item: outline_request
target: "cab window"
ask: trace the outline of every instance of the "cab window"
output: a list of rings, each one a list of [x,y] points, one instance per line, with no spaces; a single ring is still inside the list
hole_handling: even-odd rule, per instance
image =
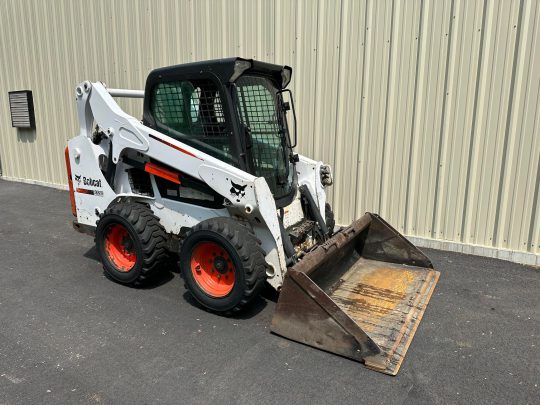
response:
[[[159,130],[163,133],[230,164],[237,165],[237,159],[233,156],[231,131],[225,119],[221,94],[216,84],[209,79],[164,82],[157,85],[153,89],[150,107]]]

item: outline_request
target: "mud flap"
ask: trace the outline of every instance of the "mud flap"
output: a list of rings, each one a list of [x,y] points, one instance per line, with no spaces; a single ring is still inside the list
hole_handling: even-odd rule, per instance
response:
[[[270,329],[275,333],[299,342],[362,362],[369,368],[391,375],[397,374],[439,277],[439,272],[435,271],[429,259],[417,248],[377,215],[368,213],[359,219],[308,254],[287,272]]]

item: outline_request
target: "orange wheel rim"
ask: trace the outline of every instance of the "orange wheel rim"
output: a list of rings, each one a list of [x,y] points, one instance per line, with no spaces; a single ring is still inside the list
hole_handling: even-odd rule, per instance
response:
[[[232,290],[235,283],[235,267],[228,253],[223,247],[216,243],[212,242],[201,242],[196,245],[192,252],[190,265],[193,277],[200,288],[208,295],[215,298],[226,297]]]
[[[134,245],[133,240],[124,226],[117,224],[113,224],[106,230],[105,245],[105,252],[110,262],[121,272],[129,272],[135,266],[136,260],[136,255],[134,251]]]

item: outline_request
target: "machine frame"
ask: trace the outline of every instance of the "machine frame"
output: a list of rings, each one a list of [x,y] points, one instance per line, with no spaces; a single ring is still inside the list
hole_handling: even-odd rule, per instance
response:
[[[140,201],[149,205],[167,232],[173,235],[180,235],[182,228],[189,228],[208,218],[227,216],[235,218],[248,224],[259,239],[266,254],[267,280],[276,290],[282,286],[287,264],[275,200],[264,178],[259,178],[166,135],[144,124],[122,110],[112,97],[144,97],[144,91],[120,89],[107,89],[103,83],[85,81],[76,87],[77,108],[80,125],[79,135],[68,142],[69,165],[72,173],[73,191],[77,224],[95,227],[104,211],[114,202],[127,201]],[[153,174],[151,179],[154,196],[148,197],[133,192],[125,169],[133,168],[125,158],[138,153],[140,159],[147,163],[154,159],[169,167],[204,182],[226,199],[227,205],[220,209],[203,207],[161,197]],[[319,173],[328,166],[299,154],[296,167],[298,187],[305,186],[313,197],[323,218],[325,214],[326,192]],[[116,167],[113,190],[99,166],[99,162],[109,158]],[[297,190],[292,202],[284,211],[285,215],[297,218],[303,214],[297,208],[300,194]],[[92,140],[95,125],[110,139],[110,143],[95,144]],[[241,186],[242,192],[235,190],[233,184]],[[107,146],[113,147],[111,152]]]

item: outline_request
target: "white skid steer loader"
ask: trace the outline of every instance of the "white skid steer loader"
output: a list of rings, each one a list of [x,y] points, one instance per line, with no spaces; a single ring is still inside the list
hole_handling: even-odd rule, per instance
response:
[[[333,215],[324,190],[333,183],[329,166],[293,152],[296,144],[296,117],[290,89],[292,68],[239,58],[229,58],[180,65],[153,70],[148,77],[144,91],[109,89],[102,83],[84,81],[75,90],[81,133],[69,142],[65,152],[75,229],[93,235],[107,276],[120,283],[138,285],[160,270],[168,256],[177,255],[186,288],[202,306],[219,313],[234,313],[249,304],[266,281],[280,293],[271,331],[284,337],[359,361],[376,370],[396,375],[439,276],[426,256],[377,215],[369,213],[336,232]],[[124,112],[112,97],[144,97],[143,122]]]

